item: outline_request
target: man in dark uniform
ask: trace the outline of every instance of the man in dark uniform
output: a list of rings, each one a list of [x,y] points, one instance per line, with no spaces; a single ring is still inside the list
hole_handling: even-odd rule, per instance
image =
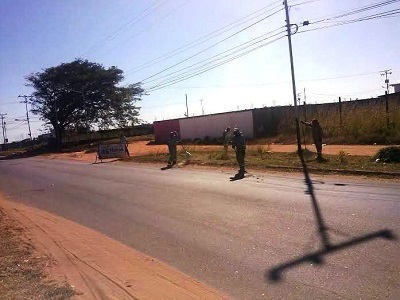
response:
[[[128,143],[127,139],[123,133],[121,133],[120,136],[120,144],[123,144],[125,148],[125,155],[129,157],[130,155],[128,148]]]
[[[301,121],[301,123],[307,126],[311,127],[312,134],[314,143],[317,151],[317,155],[316,159],[319,161],[323,161],[322,154],[322,142],[323,134],[322,129],[317,119],[314,119],[310,122]]]
[[[230,130],[232,129],[228,126],[223,132],[222,136],[223,140],[223,144],[225,152],[229,151],[228,150],[228,147],[231,141],[231,135]]]
[[[178,133],[175,131],[171,132],[170,131],[170,136],[167,142],[168,146],[169,153],[170,155],[168,163],[168,166],[171,167],[176,164],[177,158],[177,144],[180,140],[179,141]]]
[[[246,147],[245,143],[245,139],[242,133],[238,128],[234,128],[233,132],[232,143],[232,148],[235,150],[236,154],[236,159],[240,169],[239,168],[238,174],[235,175],[235,178],[243,178],[245,173],[245,151]]]

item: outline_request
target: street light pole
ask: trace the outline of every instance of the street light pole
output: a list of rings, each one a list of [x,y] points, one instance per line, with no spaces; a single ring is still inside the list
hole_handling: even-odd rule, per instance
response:
[[[28,97],[32,97],[33,96],[21,95],[17,96],[20,98],[24,98],[25,100],[20,103],[25,103],[26,109],[26,117],[28,125],[29,135],[31,141],[31,145],[32,149],[32,151],[34,147],[33,142],[31,131],[31,129],[30,125],[28,109],[27,104],[28,100],[27,99]]]

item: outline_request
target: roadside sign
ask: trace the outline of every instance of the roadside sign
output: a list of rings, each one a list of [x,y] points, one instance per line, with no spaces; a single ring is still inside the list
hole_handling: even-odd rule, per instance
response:
[[[97,158],[101,160],[103,159],[114,158],[122,158],[126,156],[126,145],[124,144],[108,144],[106,145],[99,145],[98,147]]]

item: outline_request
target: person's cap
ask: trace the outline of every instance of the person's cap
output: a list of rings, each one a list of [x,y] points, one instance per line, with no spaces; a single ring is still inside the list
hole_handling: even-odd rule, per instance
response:
[[[311,123],[316,125],[320,124],[319,123],[317,119],[313,119]]]

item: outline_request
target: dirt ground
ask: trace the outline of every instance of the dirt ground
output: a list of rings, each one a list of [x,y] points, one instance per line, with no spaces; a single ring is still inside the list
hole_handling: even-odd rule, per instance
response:
[[[6,284],[1,276],[6,276],[11,268],[0,264],[0,279],[0,298],[8,295],[7,299],[55,299],[55,295],[43,292],[36,295],[29,294],[21,297],[20,290],[39,286],[43,289],[54,290],[54,285],[41,285],[44,279],[47,283],[51,279],[56,282],[67,291],[69,286],[78,294],[73,299],[227,299],[227,297],[198,281],[178,271],[158,260],[140,253],[99,233],[58,216],[30,207],[7,200],[0,194],[0,202],[1,212],[7,216],[1,219],[1,229],[13,227],[18,228],[21,234],[21,239],[27,241],[34,250],[31,259],[37,257],[42,259],[37,264],[33,264],[27,269],[37,269],[42,267],[44,272],[48,274],[46,278],[42,275],[34,282],[26,282],[26,271],[21,271],[19,283],[12,285]],[[27,259],[19,256],[28,244],[19,242],[21,249],[13,249],[14,260],[27,263]],[[65,293],[59,299],[67,299],[72,295],[69,290],[69,294]]]
[[[386,147],[381,145],[323,145],[323,153],[337,155],[340,151],[344,151],[348,155],[352,155],[373,156],[381,148]],[[131,156],[140,156],[148,154],[167,153],[168,150],[166,145],[148,145],[148,141],[135,141],[129,144],[128,148]],[[96,153],[86,153],[83,151],[79,152],[69,153],[45,154],[43,157],[54,159],[66,159],[93,162],[96,160]],[[296,144],[291,145],[272,144],[268,145],[262,145],[266,150],[269,146],[269,150],[273,152],[294,152],[298,149]],[[215,150],[222,149],[222,146],[214,145],[207,146],[201,145],[189,145],[185,147],[190,151],[199,150]],[[312,145],[308,145],[307,149],[315,152],[315,147]],[[256,149],[259,145],[249,145],[248,149]]]

